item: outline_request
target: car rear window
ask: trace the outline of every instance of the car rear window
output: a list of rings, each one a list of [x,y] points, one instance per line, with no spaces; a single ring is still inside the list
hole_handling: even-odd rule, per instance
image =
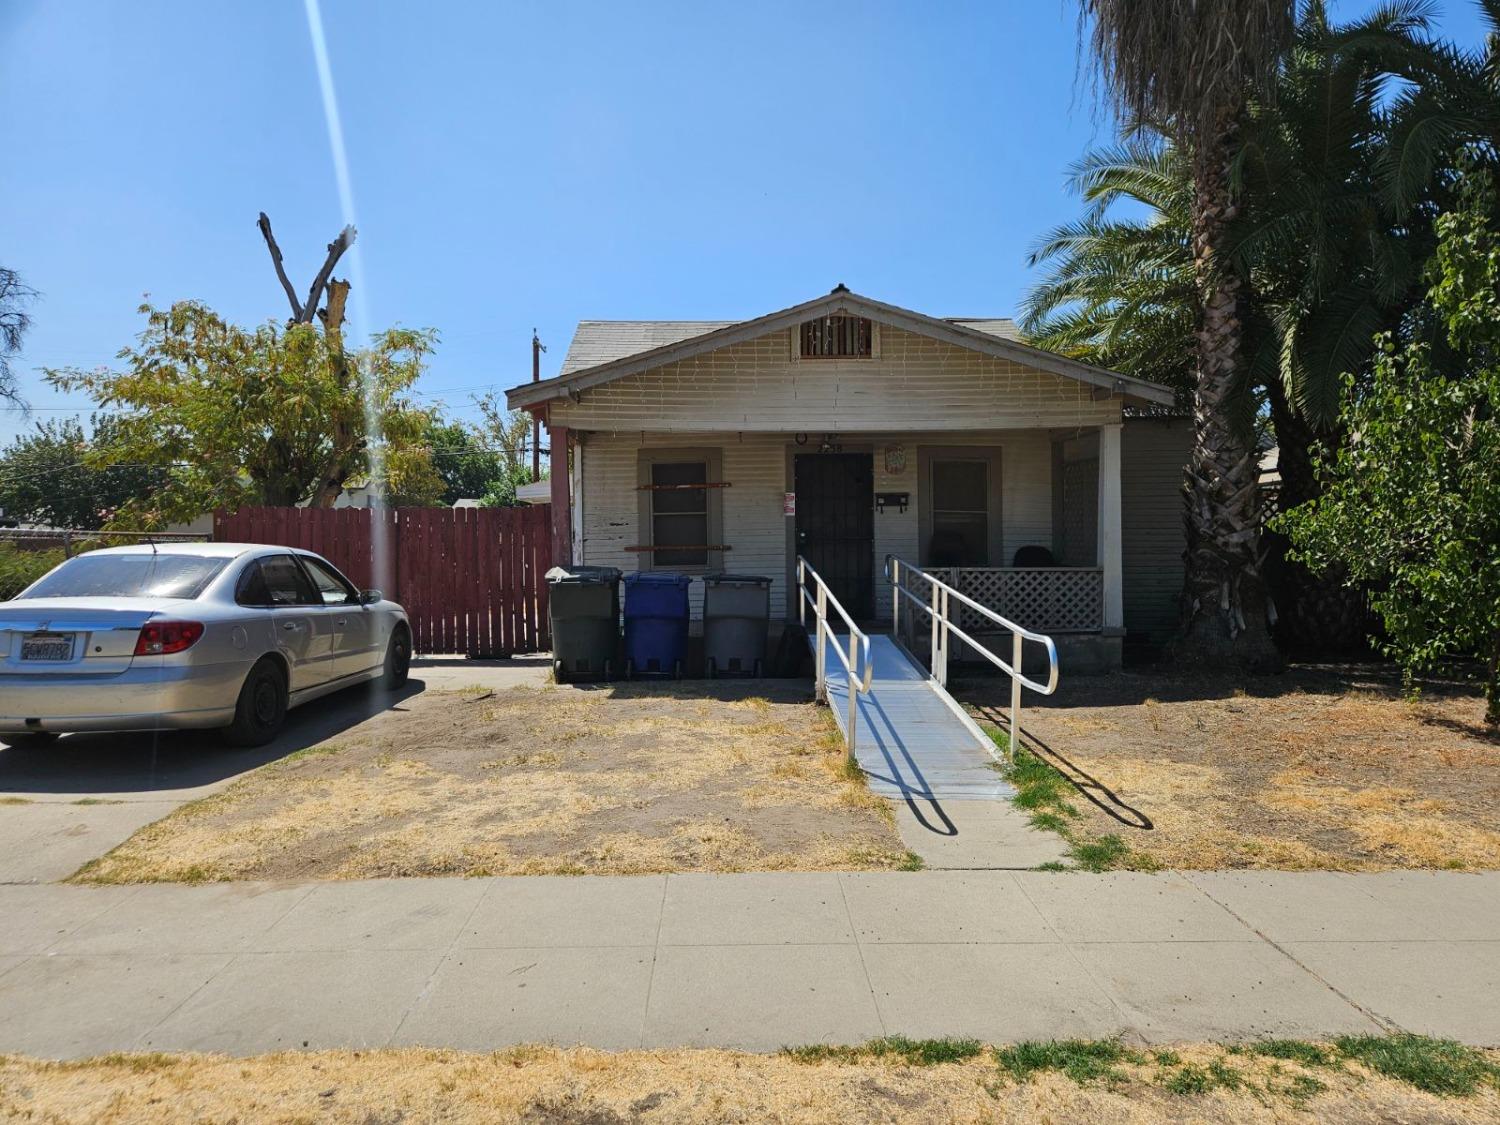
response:
[[[120,555],[86,554],[69,560],[39,580],[20,595],[20,599],[64,597],[141,597],[196,598],[230,560],[223,558],[165,554],[140,554]]]

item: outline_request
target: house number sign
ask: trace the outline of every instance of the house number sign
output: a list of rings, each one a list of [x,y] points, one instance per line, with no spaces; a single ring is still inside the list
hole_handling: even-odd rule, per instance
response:
[[[884,452],[885,472],[889,475],[899,475],[905,472],[907,465],[907,455],[904,445],[898,444],[886,445]]]

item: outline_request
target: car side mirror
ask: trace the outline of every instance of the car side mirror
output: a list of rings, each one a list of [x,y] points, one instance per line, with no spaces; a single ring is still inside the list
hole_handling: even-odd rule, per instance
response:
[[[361,592],[359,596],[359,602],[363,605],[368,605],[377,603],[383,600],[383,593],[378,589],[369,589]]]

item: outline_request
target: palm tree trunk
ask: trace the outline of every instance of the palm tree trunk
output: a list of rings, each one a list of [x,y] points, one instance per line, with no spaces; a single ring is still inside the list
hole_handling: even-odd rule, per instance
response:
[[[1204,139],[1195,155],[1192,239],[1200,318],[1195,337],[1194,442],[1186,475],[1186,575],[1182,631],[1175,652],[1183,663],[1272,667],[1281,663],[1269,633],[1260,557],[1259,464],[1245,411],[1237,409],[1236,399],[1243,395],[1243,328],[1240,315],[1244,283],[1227,261],[1228,228],[1235,215],[1229,167],[1237,113],[1225,113],[1211,143]]]

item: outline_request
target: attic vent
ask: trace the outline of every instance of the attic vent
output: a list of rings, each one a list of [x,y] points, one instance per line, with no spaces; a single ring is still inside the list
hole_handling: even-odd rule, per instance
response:
[[[834,315],[803,322],[800,329],[800,357],[807,358],[871,357],[872,353],[872,323],[868,318]]]

